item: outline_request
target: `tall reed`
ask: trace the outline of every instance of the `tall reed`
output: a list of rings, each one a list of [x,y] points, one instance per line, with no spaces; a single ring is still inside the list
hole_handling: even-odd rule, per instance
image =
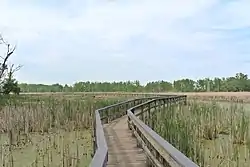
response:
[[[6,96],[0,99],[0,130],[1,158],[0,163],[4,166],[35,166],[39,167],[46,166],[62,166],[66,167],[73,166],[88,166],[89,161],[91,160],[92,146],[91,134],[93,114],[94,110],[117,102],[120,99],[98,99],[91,97],[66,97],[62,96],[58,97],[54,96],[27,96]]]
[[[249,128],[250,124],[249,117],[249,111],[246,111],[245,105],[241,103],[219,103],[214,101],[210,102],[203,102],[194,100],[190,100],[187,106],[176,104],[172,104],[162,108],[160,108],[153,112],[152,111],[151,120],[145,122],[161,136],[200,166],[202,167],[213,166],[231,167],[236,166],[247,166],[250,162],[250,137]]]

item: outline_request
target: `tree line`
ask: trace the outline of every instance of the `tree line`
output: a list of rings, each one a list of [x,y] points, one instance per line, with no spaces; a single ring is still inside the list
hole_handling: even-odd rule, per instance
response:
[[[236,76],[218,78],[218,77],[212,79],[210,78],[205,78],[196,80],[188,79],[189,78],[177,80],[173,82],[163,81],[159,81],[149,82],[145,85],[143,85],[138,81],[114,82],[88,82],[90,81],[82,82],[77,82],[72,85],[66,85],[68,84],[63,85],[58,83],[50,85],[40,84],[34,84],[20,83],[19,86],[22,92],[116,92],[120,91],[125,92],[172,92],[170,91],[177,92],[205,92],[209,91],[216,92],[231,92],[246,91],[250,91],[250,80],[247,74],[241,73],[236,73]]]
[[[158,81],[150,82],[143,86],[139,81],[113,82],[77,82],[72,85],[63,85],[58,83],[50,85],[40,84],[36,84],[20,83],[19,85],[17,81],[14,77],[14,73],[19,70],[22,66],[20,65],[16,66],[13,64],[9,64],[8,61],[11,56],[14,52],[16,48],[15,46],[13,47],[3,38],[0,33],[0,46],[3,46],[6,50],[3,55],[0,55],[0,94],[8,94],[12,92],[18,95],[20,91],[23,92],[119,92],[168,92],[172,91],[179,92],[204,92],[208,91],[219,92],[221,91],[226,92],[250,91],[250,80],[247,74],[241,73],[236,73],[236,76],[217,78],[205,78],[196,80],[188,79],[189,78],[177,80],[173,82],[163,81]]]

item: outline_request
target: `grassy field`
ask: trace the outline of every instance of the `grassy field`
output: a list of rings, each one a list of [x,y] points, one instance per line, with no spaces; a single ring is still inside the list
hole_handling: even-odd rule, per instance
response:
[[[153,114],[151,119],[148,123],[154,130],[174,146],[190,158],[200,166],[203,167],[245,167],[249,166],[250,160],[250,118],[249,120],[250,112],[249,105],[242,103],[224,103],[212,101],[201,102],[192,99],[187,106],[173,105],[160,109],[160,111]]]
[[[76,94],[62,94],[27,94],[16,97],[12,96],[0,99],[0,162],[1,166],[10,167],[37,167],[62,166],[67,167],[88,166],[91,159],[92,149],[91,135],[92,125],[92,115],[94,110],[129,98],[129,95],[120,97],[113,94],[104,97],[100,95],[94,97],[90,94],[86,96],[80,93]],[[183,106],[175,105],[163,108],[158,112],[154,112],[152,119],[148,122],[151,127],[168,141],[198,164],[205,167],[212,166],[239,167],[249,166],[250,160],[250,123],[249,119],[250,113],[250,104],[246,104],[249,94],[245,93],[229,94],[225,97],[225,93],[221,94],[216,93],[212,94],[200,93],[199,95],[195,94],[189,94],[189,106]],[[240,101],[240,103],[220,102],[222,101]]]
[[[63,167],[67,167],[88,166],[91,159],[92,149],[91,129],[92,123],[92,114],[94,110],[117,102],[123,100],[118,98],[97,98],[82,96],[61,96],[63,95],[53,96],[22,95],[17,97],[12,96],[6,97],[1,97],[0,104],[0,166],[9,167],[54,167],[58,166]]]

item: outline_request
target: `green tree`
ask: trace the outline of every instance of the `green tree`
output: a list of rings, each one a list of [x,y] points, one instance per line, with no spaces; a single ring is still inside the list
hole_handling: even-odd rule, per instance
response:
[[[19,94],[20,92],[20,88],[18,86],[18,81],[17,83],[16,79],[7,79],[9,78],[5,79],[4,83],[3,84],[3,92],[4,94],[8,94],[12,92],[15,94]]]
[[[71,86],[72,85],[66,85],[54,84],[50,85],[38,84],[27,84],[23,83],[19,85],[22,91],[27,92],[52,92],[50,91],[59,92],[72,92],[70,91],[77,92],[136,92],[167,92],[171,91],[186,92],[199,92],[214,91],[218,92],[221,91],[225,92],[240,91],[250,91],[250,81],[247,74],[237,72],[235,76],[224,77],[218,78],[220,77],[210,78],[202,78],[197,80],[187,79],[189,78],[177,80],[172,83],[167,81],[157,81],[149,82],[145,85],[143,85],[138,81],[129,81],[123,82],[125,81],[115,82],[92,82],[88,81],[82,82],[83,81],[77,82]]]

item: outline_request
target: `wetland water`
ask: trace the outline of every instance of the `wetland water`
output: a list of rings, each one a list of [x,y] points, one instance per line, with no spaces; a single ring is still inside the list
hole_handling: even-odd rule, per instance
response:
[[[249,137],[250,132],[249,125],[250,125],[248,117],[250,116],[250,103],[241,103],[219,102],[215,103],[220,106],[220,110],[215,112],[219,112],[221,111],[224,115],[221,116],[221,118],[217,118],[223,122],[229,121],[231,113],[232,114],[231,118],[233,122],[235,121],[237,123],[232,123],[229,127],[224,127],[228,129],[228,133],[223,133],[219,134],[217,138],[212,140],[202,140],[203,150],[205,161],[206,166],[218,166],[222,167],[226,166],[229,167],[233,166],[238,167],[248,167],[250,162],[250,146],[249,142],[250,136]],[[245,139],[247,143],[241,144],[234,144],[235,134],[239,138],[241,137]],[[241,114],[244,112],[247,118],[245,121],[239,117],[236,119],[235,115]],[[208,101],[201,101],[201,103],[206,103],[210,106],[212,102]],[[230,129],[234,128],[237,133],[231,134]],[[217,124],[213,127],[217,128]],[[244,128],[243,124],[247,125]],[[212,119],[217,119],[216,117]]]

